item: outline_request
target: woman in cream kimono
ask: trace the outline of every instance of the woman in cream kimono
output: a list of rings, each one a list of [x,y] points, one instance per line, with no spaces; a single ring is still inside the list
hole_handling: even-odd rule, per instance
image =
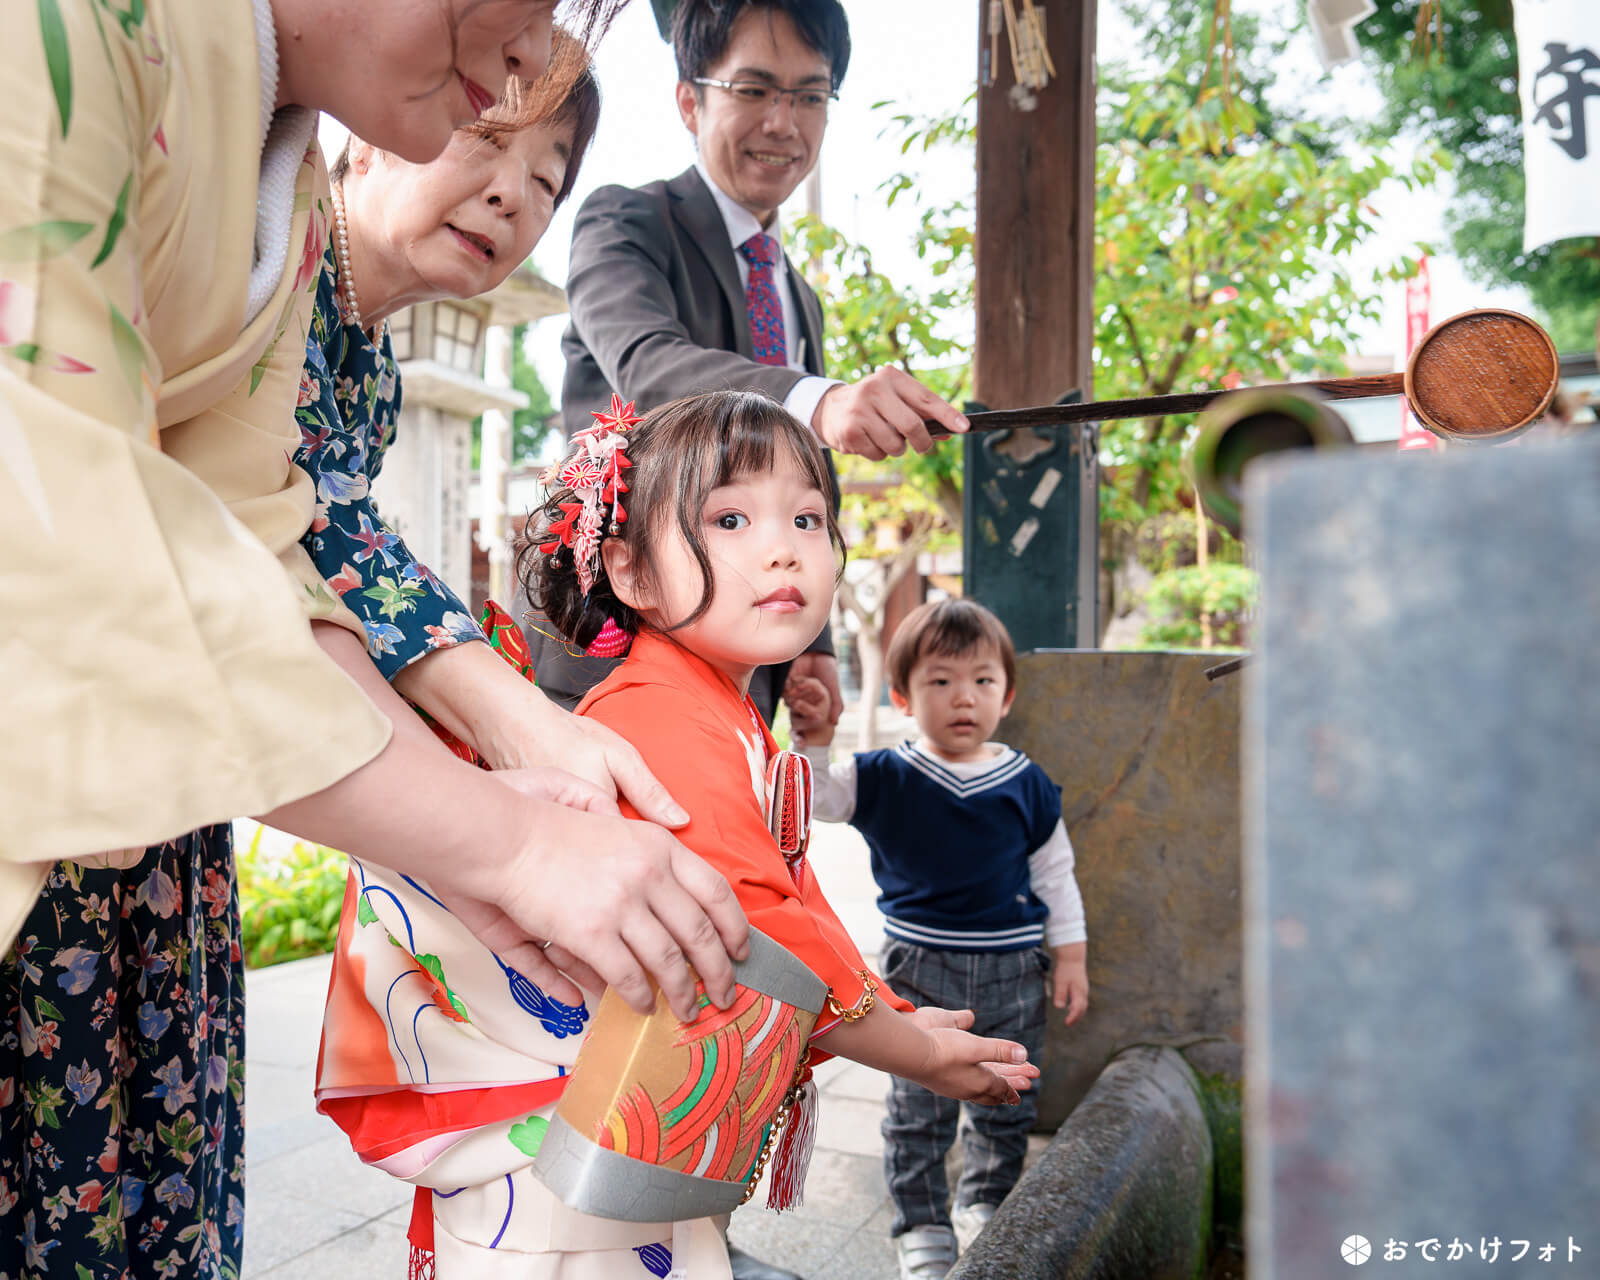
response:
[[[359,627],[298,548],[315,499],[291,458],[299,439],[293,413],[330,208],[314,120],[325,109],[384,149],[424,162],[493,101],[505,78],[544,70],[553,3],[536,0],[21,0],[0,6],[7,91],[0,112],[0,578],[14,607],[3,648],[9,720],[0,784],[0,1276],[233,1276],[241,1258],[242,996],[229,818],[245,812],[426,876],[506,958],[557,991],[565,989],[536,942],[565,962],[574,950],[644,992],[648,967],[686,1000],[690,982],[674,943],[713,920],[715,946],[684,946],[715,975],[729,972],[724,946],[742,947],[742,920],[717,900],[726,890],[659,829],[581,813],[560,801],[604,807],[602,791],[536,774],[495,778],[447,758],[366,660]],[[589,734],[578,767],[664,804],[631,756]],[[536,868],[580,889],[557,909],[529,892]],[[609,841],[626,855],[601,868],[565,851]],[[599,24],[617,0],[587,0],[576,17]]]

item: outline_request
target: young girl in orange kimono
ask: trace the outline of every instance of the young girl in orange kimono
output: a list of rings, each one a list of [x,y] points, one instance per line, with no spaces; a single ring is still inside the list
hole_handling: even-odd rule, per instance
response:
[[[828,616],[841,549],[823,458],[812,434],[776,404],[754,393],[718,392],[673,402],[639,420],[617,402],[547,477],[551,498],[532,518],[521,565],[531,598],[575,646],[632,644],[626,660],[578,708],[628,738],[692,819],[677,838],[726,876],[751,923],[795,954],[830,990],[811,1038],[811,1060],[837,1054],[915,1081],[947,1097],[1006,1104],[1038,1074],[1019,1044],[970,1036],[971,1013],[910,1009],[872,975],[805,864],[803,833],[786,858],[766,813],[766,768],[777,747],[745,691],[756,666],[789,661],[813,640]],[[355,864],[325,1025],[318,1103],[346,1128],[362,1157],[421,1187],[413,1243],[432,1241],[437,1276],[593,1277],[675,1275],[711,1280],[729,1275],[721,1233],[712,1222],[627,1224],[577,1213],[560,1204],[528,1170],[586,1029],[589,1006],[561,1006],[518,977],[456,923],[419,883]],[[667,942],[656,918],[619,902],[624,936],[638,953]],[[601,986],[592,973],[563,959],[564,968],[590,994]]]

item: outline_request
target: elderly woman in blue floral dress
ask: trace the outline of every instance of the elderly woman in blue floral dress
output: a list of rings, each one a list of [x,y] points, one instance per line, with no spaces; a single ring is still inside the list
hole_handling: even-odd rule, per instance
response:
[[[508,103],[457,135],[439,161],[412,166],[355,139],[333,167],[335,224],[312,323],[297,415],[303,437],[297,460],[317,484],[316,516],[303,542],[317,568],[366,628],[369,655],[385,679],[496,768],[522,768],[524,747],[547,759],[550,728],[569,740],[585,741],[582,723],[558,710],[490,650],[467,605],[415,556],[379,512],[371,492],[397,428],[402,391],[386,323],[391,313],[429,299],[470,297],[496,287],[525,259],[572,188],[598,119],[599,93],[591,75],[585,74],[531,126],[515,128],[518,106]]]

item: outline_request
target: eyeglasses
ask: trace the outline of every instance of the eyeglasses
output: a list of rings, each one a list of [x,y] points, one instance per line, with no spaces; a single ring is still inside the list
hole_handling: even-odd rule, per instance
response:
[[[837,101],[837,93],[816,88],[785,89],[763,81],[753,80],[726,81],[697,76],[690,81],[697,85],[720,88],[730,93],[739,108],[762,114],[786,96],[790,98],[797,114],[820,117],[826,115],[831,102]]]

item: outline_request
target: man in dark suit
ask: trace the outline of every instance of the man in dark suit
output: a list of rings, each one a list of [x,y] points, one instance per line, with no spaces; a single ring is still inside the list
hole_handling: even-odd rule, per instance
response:
[[[847,20],[836,0],[679,0],[673,24],[679,114],[696,141],[697,163],[677,177],[636,188],[604,187],[588,197],[575,221],[567,287],[572,322],[564,337],[563,426],[568,435],[587,426],[615,391],[641,411],[698,391],[730,388],[763,392],[812,426],[826,446],[874,459],[932,447],[923,420],[934,419],[959,432],[967,423],[956,410],[899,369],[885,368],[851,385],[824,376],[822,312],[816,295],[785,257],[776,238],[776,212],[813,168],[851,51]],[[535,668],[547,694],[570,703],[605,675],[615,660],[568,656],[563,647],[535,634]],[[826,632],[793,665],[793,674],[820,679],[829,691],[835,721],[842,706],[830,635]],[[770,722],[790,668],[758,669],[749,692]]]

